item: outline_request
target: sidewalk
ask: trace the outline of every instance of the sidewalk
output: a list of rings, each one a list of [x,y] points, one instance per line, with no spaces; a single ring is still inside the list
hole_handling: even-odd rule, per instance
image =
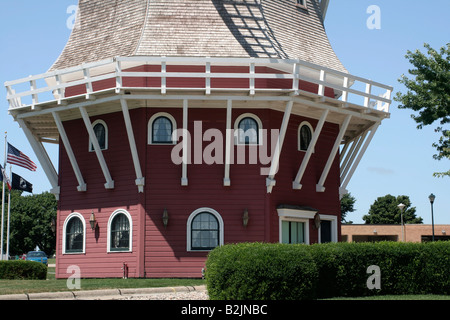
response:
[[[187,293],[191,292],[206,291],[206,286],[189,286],[173,287],[151,288],[137,288],[115,289],[97,290],[75,291],[56,292],[34,293],[30,293],[6,295],[0,295],[0,300],[112,300],[121,299],[125,297],[136,295],[144,296],[147,295],[184,292]]]

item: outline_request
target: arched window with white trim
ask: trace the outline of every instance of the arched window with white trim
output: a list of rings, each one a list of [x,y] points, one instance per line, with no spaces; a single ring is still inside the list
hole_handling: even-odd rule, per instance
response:
[[[120,209],[113,212],[110,217],[108,221],[108,227],[107,252],[132,252],[132,219],[130,214],[124,210]]]
[[[298,131],[298,150],[301,151],[307,151],[311,142],[313,134],[313,128],[309,122],[305,121],[300,124]]]
[[[63,230],[63,254],[77,254],[85,252],[85,236],[86,232],[85,221],[84,217],[79,213],[74,212],[69,215],[66,219],[64,223]]]
[[[187,251],[209,251],[219,246],[223,245],[223,240],[224,230],[222,218],[218,212],[210,208],[199,208],[192,213],[188,219],[187,226]]]
[[[105,121],[101,120],[96,120],[92,125],[93,129],[101,150],[105,150],[108,149],[108,129],[106,124]],[[94,151],[94,148],[92,143],[90,140],[89,145],[89,151]]]
[[[157,113],[150,118],[148,128],[148,144],[176,144],[173,134],[177,129],[176,121],[173,116],[165,112]]]
[[[250,113],[246,113],[241,115],[236,119],[234,127],[235,131],[236,143],[238,145],[262,145],[262,132],[263,128],[261,120],[255,115]]]

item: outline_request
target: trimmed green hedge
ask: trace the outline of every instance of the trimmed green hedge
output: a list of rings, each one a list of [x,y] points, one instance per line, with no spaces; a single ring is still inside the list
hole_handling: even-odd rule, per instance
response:
[[[0,279],[5,280],[14,280],[18,279],[35,280],[45,280],[47,275],[47,267],[42,263],[32,261],[16,260],[10,261],[0,261]]]
[[[206,280],[210,299],[231,300],[293,300],[312,299],[343,296],[351,297],[387,294],[450,294],[450,241],[429,243],[404,243],[390,242],[368,243],[336,243],[308,245],[294,245],[259,243],[241,243],[219,247],[210,252],[206,265]],[[368,266],[378,266],[380,270],[380,289],[369,289],[367,283],[372,281],[372,272],[368,272]]]

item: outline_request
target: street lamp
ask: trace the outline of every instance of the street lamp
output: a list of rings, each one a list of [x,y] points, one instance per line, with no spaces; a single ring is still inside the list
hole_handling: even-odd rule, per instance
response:
[[[432,223],[432,240],[434,243],[434,221],[433,206],[435,198],[435,196],[432,192],[429,196],[429,198],[431,206]]]
[[[403,213],[405,206],[403,203],[400,203],[397,207],[400,209],[401,213],[401,227],[402,235],[402,239],[403,243],[405,241],[404,238],[404,232],[403,217]]]

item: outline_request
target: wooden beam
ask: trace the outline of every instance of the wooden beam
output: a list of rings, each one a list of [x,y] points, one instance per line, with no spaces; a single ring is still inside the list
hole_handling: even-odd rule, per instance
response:
[[[271,165],[268,177],[266,179],[267,193],[271,193],[273,187],[276,181],[274,179],[275,175],[278,170],[280,157],[287,128],[289,121],[293,105],[293,101],[292,100],[287,103],[280,130],[279,138],[278,139],[273,156]]]
[[[97,139],[87,112],[84,106],[79,108],[79,109],[89,135],[90,140],[93,146],[106,181],[105,185],[104,185],[106,189],[114,189],[114,182],[111,176]]]
[[[77,190],[80,192],[84,192],[87,190],[87,186],[85,182],[80,169],[77,162],[70,143],[63,125],[59,115],[57,112],[52,112],[53,116],[61,138],[67,154],[78,182]]]
[[[143,177],[136,144],[132,125],[130,117],[128,105],[126,99],[121,99],[121,104],[127,133],[131,152],[132,157],[136,175],[136,184],[140,193],[144,193],[145,178]]]
[[[30,144],[40,163],[52,187],[51,192],[58,198],[59,194],[58,175],[46,151],[41,142],[39,142],[35,136],[34,136],[24,120],[20,119],[17,119],[18,122]]]
[[[189,153],[188,148],[192,147],[188,144],[188,100],[184,98],[183,103],[183,154],[182,159],[183,157],[182,168],[182,174],[181,185],[184,186],[188,186],[187,170],[188,160],[188,155]]]
[[[335,157],[340,145],[344,135],[350,122],[352,116],[348,115],[341,126],[340,131],[337,137],[334,145],[331,151],[327,162],[317,185],[316,186],[316,191],[319,192],[324,192],[325,190],[324,184],[328,175],[330,169]]]
[[[226,134],[225,157],[225,167],[224,182],[224,186],[231,186],[230,175],[231,153],[231,148],[234,147],[233,142],[233,133],[231,125],[232,117],[232,100],[228,100],[227,103],[226,127]]]
[[[312,138],[302,162],[295,179],[293,182],[293,189],[300,189],[302,188],[301,181],[312,154],[317,142],[321,132],[327,116],[329,112],[329,110],[324,110],[320,119],[314,131]]]

